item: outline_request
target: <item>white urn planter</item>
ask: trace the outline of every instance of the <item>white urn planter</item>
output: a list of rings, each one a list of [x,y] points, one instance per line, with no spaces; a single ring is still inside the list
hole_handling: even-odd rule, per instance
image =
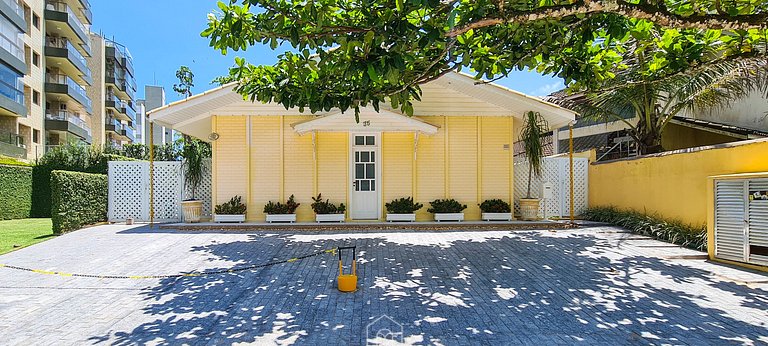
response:
[[[386,216],[386,221],[389,222],[415,222],[416,217],[416,213],[404,214],[393,214],[387,213]]]
[[[482,215],[482,220],[487,221],[512,221],[512,213],[487,213],[483,212]]]
[[[341,223],[345,221],[345,214],[341,213],[343,214],[316,214],[316,222],[320,223],[323,222],[336,222]]]
[[[448,221],[459,222],[464,221],[464,214],[463,212],[461,213],[435,213],[434,216],[435,221],[440,222]]]
[[[214,214],[214,222],[221,223],[241,223],[245,222],[245,215],[239,214],[234,214],[230,215],[226,214]]]
[[[540,200],[538,199],[520,199],[520,211],[522,220],[531,221],[539,220],[538,216],[539,212]]]
[[[196,223],[200,222],[203,206],[203,202],[199,200],[191,200],[187,201],[182,201],[182,210],[184,222],[189,223]]]
[[[281,222],[294,223],[296,222],[296,214],[267,214],[266,217],[266,222],[269,223]]]

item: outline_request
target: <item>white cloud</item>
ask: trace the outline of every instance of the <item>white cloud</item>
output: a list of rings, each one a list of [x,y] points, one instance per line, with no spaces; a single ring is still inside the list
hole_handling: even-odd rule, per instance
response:
[[[532,93],[533,96],[542,97],[547,96],[552,93],[564,88],[564,86],[562,82],[558,81],[542,86],[537,89],[535,89]]]

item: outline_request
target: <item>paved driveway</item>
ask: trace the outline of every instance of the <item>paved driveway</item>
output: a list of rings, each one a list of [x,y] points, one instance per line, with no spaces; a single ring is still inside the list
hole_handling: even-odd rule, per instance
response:
[[[252,271],[213,276],[166,279],[124,280],[49,276],[0,268],[0,338],[3,344],[219,344],[243,343],[270,344],[360,344],[382,342],[387,335],[397,337],[401,325],[403,342],[411,344],[661,344],[768,344],[768,276],[696,260],[678,258],[695,253],[606,227],[573,231],[381,232],[340,233],[328,232],[263,232],[251,233],[151,231],[145,227],[103,226],[80,231],[0,257],[0,263],[79,273],[144,275],[170,273],[194,269],[220,269],[289,258],[341,245],[357,244],[359,252],[360,291],[350,295],[335,291],[336,260],[330,254]]]

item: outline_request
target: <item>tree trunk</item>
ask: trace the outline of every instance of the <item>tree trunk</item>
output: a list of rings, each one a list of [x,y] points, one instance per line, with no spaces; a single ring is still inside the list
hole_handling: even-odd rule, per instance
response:
[[[638,124],[636,131],[635,138],[638,148],[639,154],[644,155],[657,153],[665,151],[662,145],[662,129],[654,127],[649,128],[643,119],[641,119]],[[657,116],[653,116],[652,123],[657,124]]]
[[[532,173],[533,169],[531,164],[529,162],[529,170],[528,175],[527,190],[526,199],[530,199],[531,197],[531,185]]]

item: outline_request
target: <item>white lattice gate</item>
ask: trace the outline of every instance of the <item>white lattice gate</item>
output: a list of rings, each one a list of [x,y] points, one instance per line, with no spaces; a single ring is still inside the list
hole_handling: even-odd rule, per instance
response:
[[[570,213],[570,190],[569,157],[544,158],[541,176],[532,175],[531,184],[531,198],[542,198],[544,183],[549,183],[552,188],[552,198],[542,200],[540,204],[539,216],[544,218],[559,217],[568,217]],[[589,163],[587,158],[574,158],[574,207],[576,216],[580,214],[588,207],[588,171]],[[516,213],[520,213],[519,200],[526,197],[528,178],[528,162],[519,162],[514,164],[514,207]]]
[[[150,195],[149,162],[143,161],[109,161],[108,180],[109,184],[108,217],[109,222],[120,222],[130,218],[138,222],[149,222],[149,207]],[[159,161],[154,163],[154,219],[158,222],[178,222],[182,220],[181,201],[186,197],[191,197],[190,189],[185,189],[181,162],[169,161]],[[210,160],[206,164],[206,177],[198,188],[196,197],[203,201],[203,217],[211,217],[211,193]]]

